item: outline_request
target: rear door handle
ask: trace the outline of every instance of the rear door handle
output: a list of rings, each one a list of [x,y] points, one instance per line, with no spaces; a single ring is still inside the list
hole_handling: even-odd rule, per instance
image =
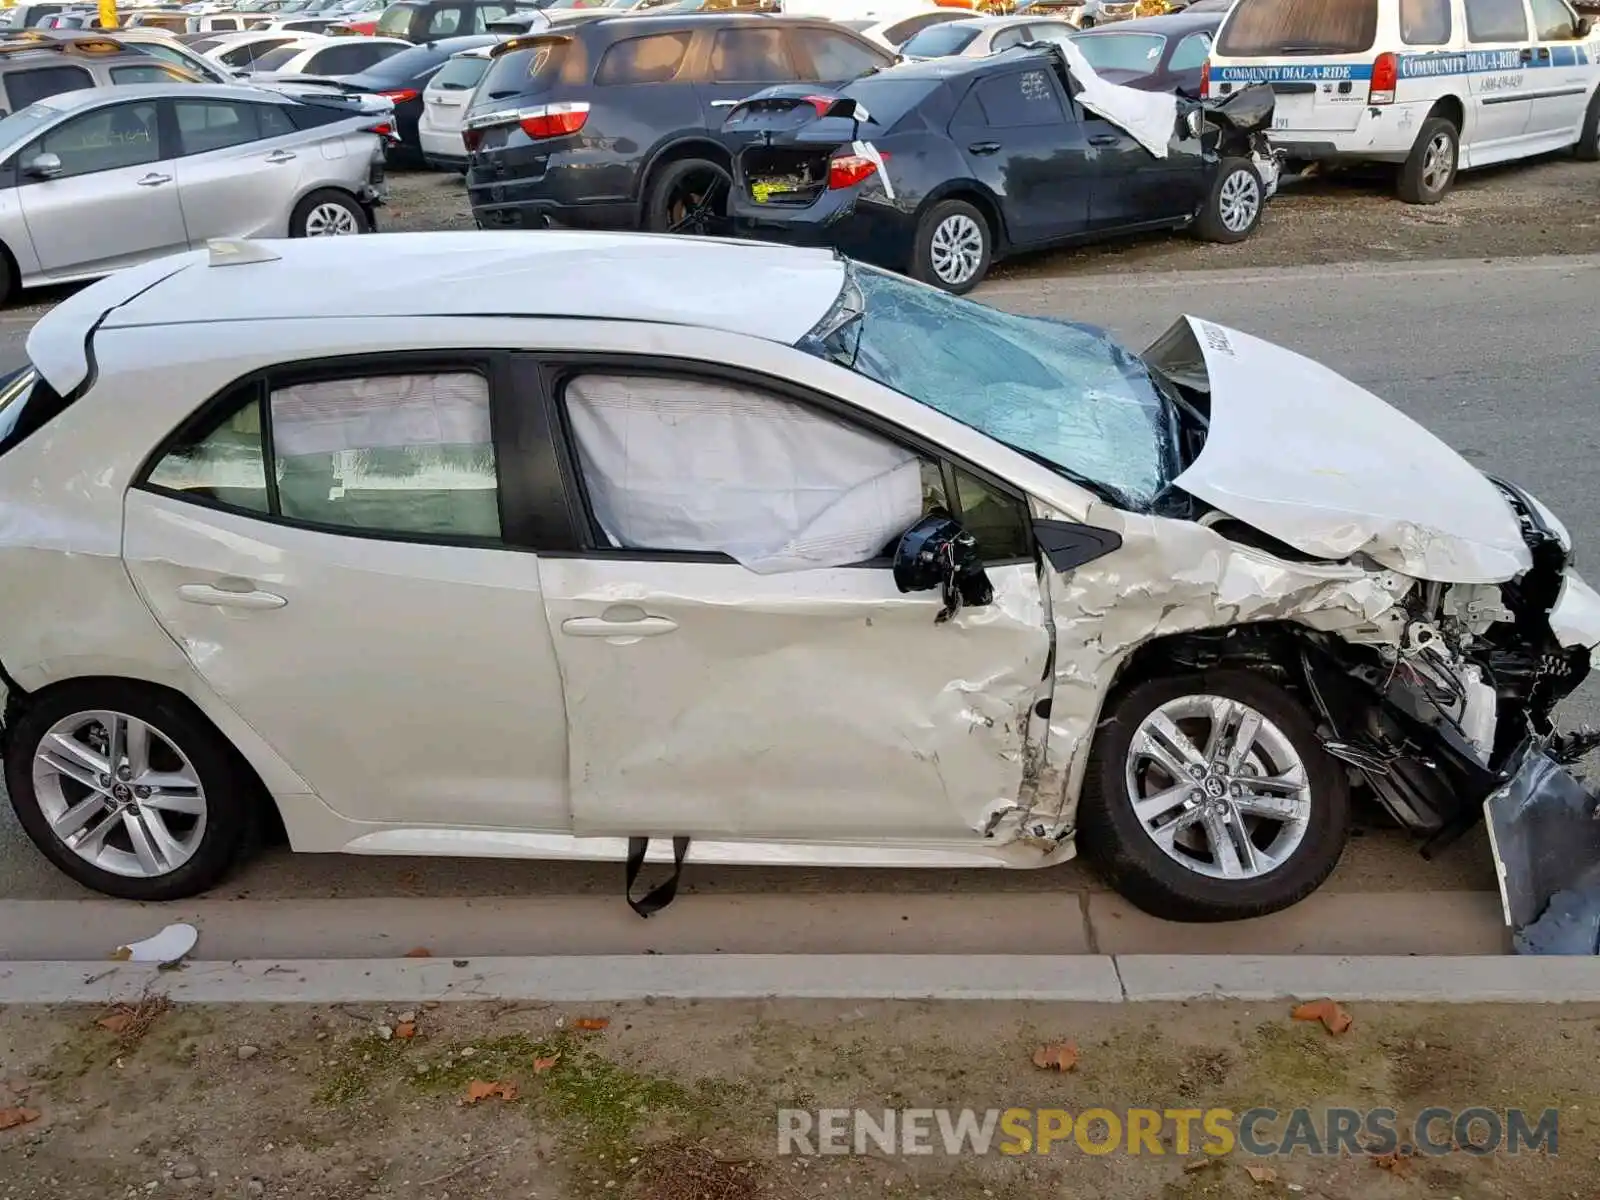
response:
[[[677,623],[669,618],[653,616],[646,616],[635,620],[611,620],[604,617],[580,617],[568,618],[562,622],[562,632],[568,636],[628,639],[663,635],[674,631],[678,628]]]
[[[269,163],[283,163],[296,159],[297,155],[294,152],[286,150],[278,150],[270,154],[266,157],[265,161]]]
[[[155,173],[151,173],[146,175],[137,181],[138,186],[147,187],[153,187],[162,185],[171,182],[172,176]]]
[[[1002,147],[1001,143],[996,141],[982,141],[971,144],[968,148],[970,152],[976,155],[986,155],[998,152]]]
[[[208,584],[188,584],[178,587],[178,594],[181,600],[194,604],[255,610],[270,610],[284,607],[287,602],[284,596],[261,590],[231,590]]]
[[[1090,136],[1088,140],[1091,145],[1098,146],[1112,146],[1117,145],[1122,141],[1119,136],[1112,134],[1098,134]]]

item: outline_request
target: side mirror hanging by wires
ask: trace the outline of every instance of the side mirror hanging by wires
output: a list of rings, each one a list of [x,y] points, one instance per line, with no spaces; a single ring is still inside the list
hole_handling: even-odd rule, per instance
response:
[[[893,576],[900,592],[942,589],[943,605],[934,623],[945,623],[965,605],[977,607],[993,603],[993,587],[984,570],[976,539],[948,515],[937,512],[924,517],[903,536],[897,548],[893,564]]]

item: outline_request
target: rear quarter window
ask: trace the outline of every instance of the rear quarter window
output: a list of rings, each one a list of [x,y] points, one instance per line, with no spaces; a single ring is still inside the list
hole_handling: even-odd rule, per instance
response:
[[[689,31],[625,39],[614,44],[605,51],[596,70],[594,83],[603,86],[669,82],[676,77],[687,53],[692,37]]]
[[[841,94],[854,99],[865,108],[875,126],[888,132],[943,85],[938,80],[920,79],[900,79],[891,77],[875,76],[856,80],[841,89]]]
[[[1217,47],[1219,55],[1231,57],[1262,57],[1325,54],[1356,54],[1372,50],[1376,37],[1379,0],[1239,0],[1225,21]]]

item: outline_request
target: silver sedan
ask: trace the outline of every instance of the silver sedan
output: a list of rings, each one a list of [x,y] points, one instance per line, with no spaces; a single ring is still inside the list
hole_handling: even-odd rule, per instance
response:
[[[161,84],[87,89],[54,96],[0,120],[0,240],[9,254],[0,257],[0,300],[15,288],[87,279],[217,238],[318,236],[371,231],[383,188],[383,141],[393,104],[379,97],[327,95],[288,96],[260,89],[225,85]]]

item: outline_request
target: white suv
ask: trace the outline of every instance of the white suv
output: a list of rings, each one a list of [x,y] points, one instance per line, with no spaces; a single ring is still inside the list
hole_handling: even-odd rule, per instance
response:
[[[1564,0],[1238,0],[1220,29],[1204,78],[1205,95],[1215,97],[1251,82],[1270,82],[1277,96],[1272,140],[1298,162],[1344,160],[1400,163],[1398,194],[1409,203],[1435,204],[1451,189],[1457,171],[1574,147],[1581,158],[1600,160],[1600,35]]]

